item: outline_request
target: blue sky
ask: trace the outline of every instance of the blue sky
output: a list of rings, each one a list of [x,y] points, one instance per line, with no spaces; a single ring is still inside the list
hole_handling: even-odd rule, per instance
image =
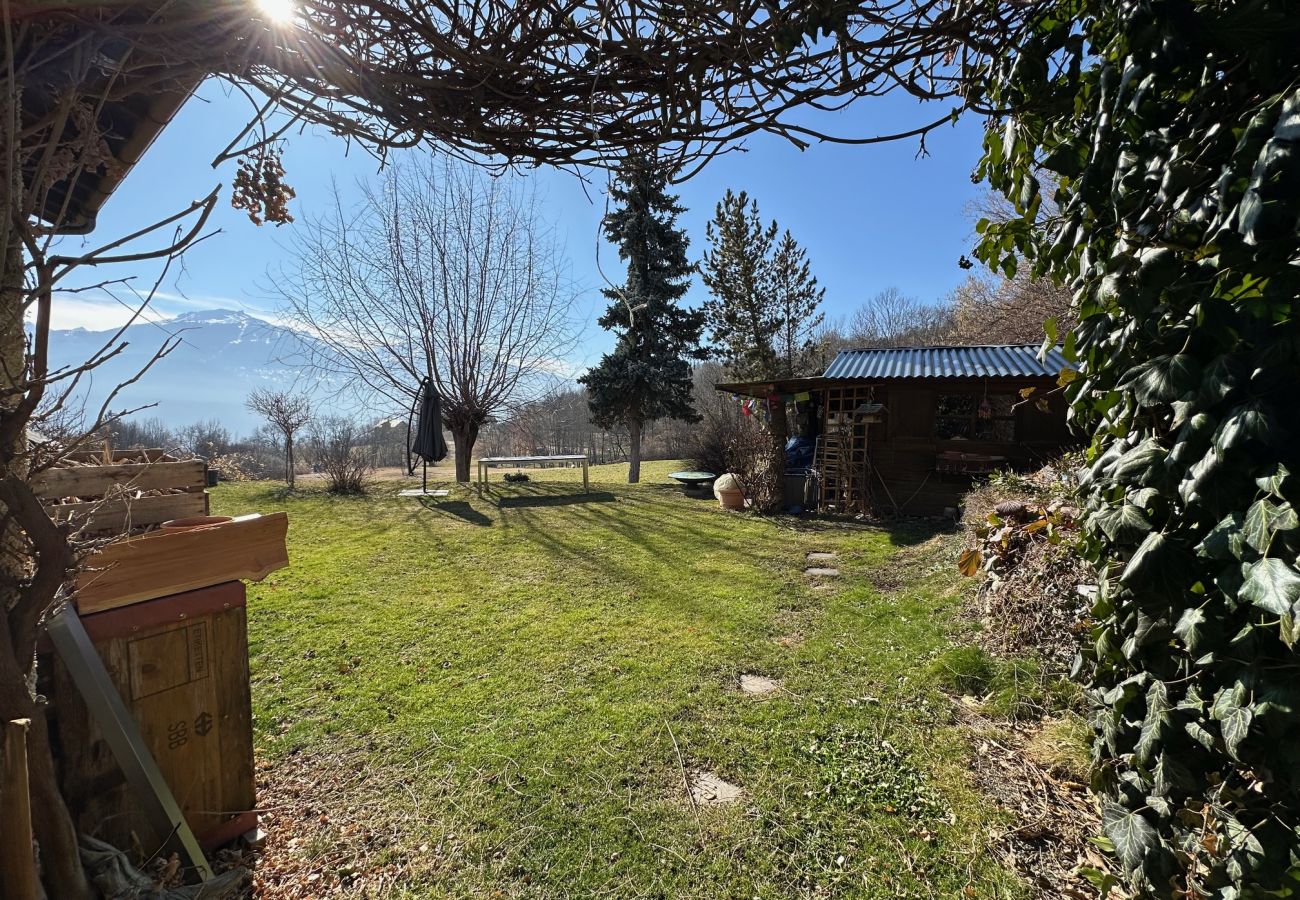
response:
[[[917,158],[917,141],[861,146],[820,144],[803,151],[771,135],[748,139],[745,150],[719,158],[678,189],[688,213],[681,219],[691,238],[692,257],[697,259],[704,246],[704,226],[726,188],[749,191],[766,219],[774,218],[807,248],[814,273],[827,289],[825,307],[829,316],[846,315],[875,292],[893,286],[924,299],[939,299],[964,279],[956,260],[970,245],[972,226],[965,209],[982,190],[969,180],[980,148],[981,124],[973,117],[930,135],[927,157]],[[266,285],[287,254],[294,225],[257,227],[228,203],[234,164],[211,168],[211,160],[243,126],[249,112],[248,100],[213,81],[191,99],[101,211],[94,244],[139,228],[180,208],[222,183],[222,199],[209,225],[221,231],[190,250],[166,278],[154,307],[159,318],[194,309],[235,308],[274,319],[275,303]],[[599,221],[604,209],[603,174],[593,173],[587,186],[571,173],[536,168],[521,175],[538,183],[544,211],[565,243],[576,290],[575,315],[587,328],[571,360],[575,371],[595,361],[611,342],[593,323],[605,303],[598,293],[604,274],[617,281],[621,275],[615,249],[599,240]],[[363,150],[326,134],[310,132],[290,136],[284,162],[288,181],[298,193],[291,210],[299,218],[330,203],[332,184],[338,185],[347,203],[359,179],[375,178],[378,163]],[[816,120],[839,134],[866,136],[898,130],[938,116],[939,108],[923,108],[907,97],[862,100],[847,112]],[[112,299],[84,295],[60,298],[54,327],[110,328],[123,318],[126,310]],[[704,293],[697,279],[686,301],[698,304]],[[139,282],[152,282],[157,269],[141,269]]]

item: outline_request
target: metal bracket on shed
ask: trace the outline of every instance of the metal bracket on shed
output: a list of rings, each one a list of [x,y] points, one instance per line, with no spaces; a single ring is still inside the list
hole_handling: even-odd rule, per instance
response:
[[[167,841],[174,837],[182,856],[205,882],[214,876],[204,854],[152,755],[71,603],[65,603],[58,611],[47,618],[46,628],[51,641],[70,674],[129,783],[138,796],[155,831]]]

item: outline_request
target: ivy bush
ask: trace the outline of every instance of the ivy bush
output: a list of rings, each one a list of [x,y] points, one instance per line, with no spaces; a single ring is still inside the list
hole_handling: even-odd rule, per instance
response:
[[[981,223],[980,259],[1010,276],[1022,261],[1073,286],[1081,322],[1063,341],[1078,370],[1064,375],[1075,421],[1092,435],[1084,477],[1086,551],[1101,571],[1096,629],[1079,665],[1097,709],[1094,788],[1104,797],[1104,833],[1131,885],[1141,896],[1243,898],[1300,896],[1300,518],[1300,3],[1285,0],[1100,2],[1068,0],[1044,5],[1030,40],[993,59],[976,100],[992,108],[1018,110],[989,127],[979,173],[1012,201],[1018,215],[1006,224]],[[1048,183],[1061,212],[1043,228],[1040,197]]]

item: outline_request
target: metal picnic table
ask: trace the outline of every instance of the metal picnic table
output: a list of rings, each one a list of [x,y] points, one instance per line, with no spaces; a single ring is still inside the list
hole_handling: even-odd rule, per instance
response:
[[[553,462],[561,463],[578,462],[582,463],[584,493],[589,493],[589,460],[586,454],[566,454],[564,455],[484,457],[477,460],[477,480],[479,485],[487,484],[487,473],[488,469],[495,466],[504,465],[518,467],[523,465]]]

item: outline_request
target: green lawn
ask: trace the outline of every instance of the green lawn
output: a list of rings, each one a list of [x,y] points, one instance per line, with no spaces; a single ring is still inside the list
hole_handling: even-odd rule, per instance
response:
[[[576,470],[549,470],[527,485],[503,485],[498,473],[485,496],[457,487],[442,501],[398,498],[396,481],[354,499],[302,491],[290,496],[265,483],[223,485],[213,491],[214,513],[288,511],[291,567],[250,588],[250,644],[257,739],[272,841],[259,877],[270,896],[319,896],[331,892],[400,897],[1018,897],[1021,887],[984,850],[998,824],[965,781],[966,742],[930,672],[934,656],[961,637],[949,538],[913,526],[887,531],[846,524],[751,518],[684,495],[664,477],[676,464],[649,463],[640,486],[623,485],[624,466],[593,467],[593,495],[574,495]],[[683,768],[714,772],[746,791],[737,804],[693,807],[683,787]],[[820,590],[801,573],[810,550],[834,550],[842,576]],[[736,688],[741,672],[781,678],[785,692],[756,701]]]

